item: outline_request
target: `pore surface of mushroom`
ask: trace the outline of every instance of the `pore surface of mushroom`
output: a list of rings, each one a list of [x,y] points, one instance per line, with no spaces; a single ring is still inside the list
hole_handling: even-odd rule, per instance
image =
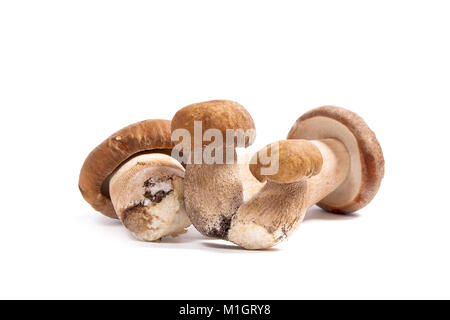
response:
[[[167,235],[175,236],[183,232],[191,224],[184,209],[183,187],[184,169],[178,161],[168,155],[173,147],[170,137],[171,123],[167,120],[147,120],[126,127],[112,135],[91,152],[85,161],[80,173],[79,188],[86,201],[91,204],[94,209],[111,218],[119,218],[127,228],[139,239],[149,241],[157,240]]]

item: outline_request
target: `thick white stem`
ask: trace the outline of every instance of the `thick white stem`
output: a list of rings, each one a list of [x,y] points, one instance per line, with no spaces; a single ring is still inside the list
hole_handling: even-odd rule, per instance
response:
[[[343,143],[334,139],[324,139],[320,140],[310,140],[320,151],[322,155],[323,161],[322,169],[318,175],[314,176],[307,180],[307,199],[306,204],[308,208],[314,205],[339,187],[344,182],[348,175],[350,170],[350,156]]]

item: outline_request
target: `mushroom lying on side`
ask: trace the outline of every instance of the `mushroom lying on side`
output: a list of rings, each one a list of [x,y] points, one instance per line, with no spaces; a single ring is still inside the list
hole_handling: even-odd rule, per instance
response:
[[[187,227],[191,224],[185,212],[184,205],[183,189],[184,169],[178,161],[169,156],[172,148],[171,135],[171,123],[167,120],[147,120],[126,127],[112,135],[92,151],[85,161],[80,173],[79,188],[84,198],[94,209],[111,218],[120,219],[123,223],[137,238],[147,241],[154,241],[168,235],[175,236],[184,232]]]
[[[323,106],[307,112],[298,119],[288,134],[288,139],[303,139],[308,140],[319,148],[324,158],[324,166],[320,174],[309,181],[309,206],[316,204],[325,210],[336,213],[351,213],[363,208],[375,197],[384,176],[384,159],[381,147],[374,133],[360,116],[355,113],[340,107],[330,106]],[[325,185],[323,181],[329,181]]]

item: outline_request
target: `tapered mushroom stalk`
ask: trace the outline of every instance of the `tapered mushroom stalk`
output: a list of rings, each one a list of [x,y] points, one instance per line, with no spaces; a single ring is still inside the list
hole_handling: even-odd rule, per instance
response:
[[[90,153],[84,163],[80,173],[79,188],[84,198],[98,211],[111,218],[119,218],[127,229],[133,233],[138,239],[149,241],[157,240],[168,235],[175,236],[183,232],[191,224],[184,210],[183,186],[184,170],[181,164],[169,155],[173,145],[170,138],[170,121],[164,120],[147,120],[126,127],[112,135]]]
[[[194,225],[202,234],[213,237],[224,238],[228,231],[232,217],[244,201],[244,185],[241,167],[238,163],[235,148],[248,146],[253,142],[255,135],[255,129],[253,120],[245,108],[235,102],[224,100],[214,100],[190,105],[183,108],[176,113],[172,120],[172,138],[177,141],[183,140],[181,145],[184,158],[187,162],[185,176],[185,200],[186,212]],[[175,145],[173,157],[179,151]]]
[[[349,163],[349,156],[343,145],[336,141],[329,141],[309,142],[305,140],[283,140],[270,145],[264,148],[255,155],[250,164],[250,170],[258,180],[267,182],[260,192],[241,206],[232,220],[231,226],[227,236],[228,240],[248,249],[262,249],[271,247],[289,236],[303,219],[307,208],[314,204],[317,198],[321,198],[330,191],[338,187],[348,173]]]

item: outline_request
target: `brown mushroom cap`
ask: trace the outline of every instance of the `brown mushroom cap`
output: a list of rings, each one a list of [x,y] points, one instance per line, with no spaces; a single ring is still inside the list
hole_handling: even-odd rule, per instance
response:
[[[314,145],[306,140],[282,140],[267,146],[254,155],[250,164],[250,170],[257,179],[262,182],[266,180],[281,183],[291,183],[296,182],[304,178],[308,178],[319,173],[322,166],[322,156],[318,148]],[[271,160],[267,163],[262,163],[266,156]],[[272,167],[271,173],[264,173],[263,169],[267,170]]]
[[[146,120],[126,127],[118,131],[105,140],[90,153],[83,164],[80,174],[79,181],[79,188],[85,200],[96,210],[109,217],[118,219],[110,199],[109,190],[109,179],[116,170],[129,159],[139,154],[149,152],[158,152],[169,154],[173,146],[171,139],[171,122],[168,120]]]
[[[347,149],[350,155],[350,172],[346,180],[334,191],[319,202],[318,205],[327,211],[339,213],[348,213],[356,211],[362,208],[370,202],[376,194],[378,190],[382,179],[384,175],[384,159],[382,150],[377,140],[375,135],[361,117],[354,113],[343,108],[332,106],[324,106],[309,111],[298,119],[288,134],[288,139],[300,139],[315,140],[331,138],[341,141]]]
[[[172,131],[179,129],[185,129],[189,131],[193,143],[194,131],[194,121],[202,121],[202,137],[206,130],[211,129],[218,129],[222,134],[225,141],[225,139],[227,130],[244,130],[242,131],[252,130],[251,136],[246,137],[245,142],[245,147],[251,145],[255,137],[255,126],[252,118],[246,109],[241,105],[239,103],[227,100],[214,100],[210,101],[192,104],[180,109],[175,115],[172,120]],[[211,142],[202,140],[202,146],[207,146]]]

